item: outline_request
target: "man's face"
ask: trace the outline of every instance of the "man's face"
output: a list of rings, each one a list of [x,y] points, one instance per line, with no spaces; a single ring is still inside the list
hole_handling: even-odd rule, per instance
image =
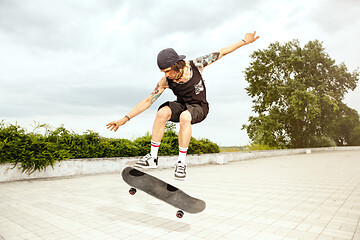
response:
[[[165,77],[173,80],[177,78],[176,77],[180,74],[179,73],[175,71],[170,67],[162,70],[161,70],[165,75]]]

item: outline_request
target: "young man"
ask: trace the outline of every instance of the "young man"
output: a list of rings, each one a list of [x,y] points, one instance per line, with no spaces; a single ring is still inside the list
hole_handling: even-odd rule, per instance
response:
[[[159,97],[163,93],[165,89],[170,88],[176,96],[178,100],[171,102],[166,102],[159,107],[152,129],[151,152],[139,160],[134,167],[147,168],[158,168],[158,151],[165,129],[165,125],[167,121],[180,122],[180,128],[178,136],[179,144],[179,156],[175,168],[174,177],[178,180],[184,180],[186,176],[186,166],[185,159],[191,136],[191,125],[203,121],[206,117],[209,111],[209,106],[206,97],[206,90],[204,81],[201,74],[205,67],[211,64],[226,55],[245,45],[253,42],[259,38],[254,30],[254,33],[247,33],[241,41],[204,56],[197,58],[192,61],[185,61],[185,55],[179,55],[171,48],[164,49],[158,54],[157,61],[159,68],[165,75],[158,83],[154,91],[146,98],[139,103],[126,115],[122,119],[108,123],[106,127],[112,131],[117,131],[119,127],[123,125],[131,119],[149,108]]]

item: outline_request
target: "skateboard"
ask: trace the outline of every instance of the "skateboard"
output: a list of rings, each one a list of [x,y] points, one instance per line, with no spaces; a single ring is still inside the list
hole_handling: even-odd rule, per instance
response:
[[[177,218],[182,218],[184,214],[184,211],[192,214],[201,212],[205,209],[206,203],[202,200],[193,197],[187,194],[183,191],[174,186],[167,183],[151,175],[138,170],[132,167],[125,167],[122,172],[122,178],[127,184],[131,186],[129,193],[132,195],[134,195],[138,189],[179,209],[176,214]]]

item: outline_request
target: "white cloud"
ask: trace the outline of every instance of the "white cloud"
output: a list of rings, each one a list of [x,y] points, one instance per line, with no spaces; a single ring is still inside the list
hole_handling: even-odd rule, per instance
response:
[[[66,127],[80,132],[91,129],[105,136],[128,138],[141,135],[151,130],[157,107],[164,101],[176,99],[169,90],[146,112],[134,119],[114,134],[105,128],[105,124],[128,113],[139,101],[151,92],[162,75],[156,65],[156,55],[162,48],[173,47],[180,54],[184,54],[190,59],[212,52],[242,39],[246,32],[256,30],[261,37],[253,44],[240,49],[208,67],[204,71],[211,108],[208,118],[202,123],[194,126],[194,136],[208,138],[223,145],[239,145],[248,143],[246,132],[240,129],[251,114],[251,98],[246,95],[246,84],[243,72],[250,62],[249,55],[255,50],[267,47],[271,42],[278,41],[283,42],[298,38],[302,45],[311,40],[318,39],[324,42],[325,51],[338,63],[344,62],[351,71],[359,67],[359,36],[360,19],[356,16],[360,9],[360,4],[356,1],[323,0],[319,1],[284,1],[276,2],[267,0],[253,1],[224,0],[220,1],[185,1],[171,2],[163,0],[151,1],[142,0],[132,1],[118,1],[114,0],[100,1],[92,0],[72,1],[20,0],[0,1],[0,119],[29,125],[36,121],[48,123],[56,127],[63,123]],[[345,100],[350,106],[360,112],[360,91],[358,87],[355,92],[347,94]]]

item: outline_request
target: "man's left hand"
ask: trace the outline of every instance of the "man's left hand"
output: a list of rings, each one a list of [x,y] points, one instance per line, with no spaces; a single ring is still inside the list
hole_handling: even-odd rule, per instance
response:
[[[254,36],[256,35],[256,31],[253,32],[255,33],[246,33],[244,40],[246,41],[246,44],[251,43],[257,40],[260,36]]]

